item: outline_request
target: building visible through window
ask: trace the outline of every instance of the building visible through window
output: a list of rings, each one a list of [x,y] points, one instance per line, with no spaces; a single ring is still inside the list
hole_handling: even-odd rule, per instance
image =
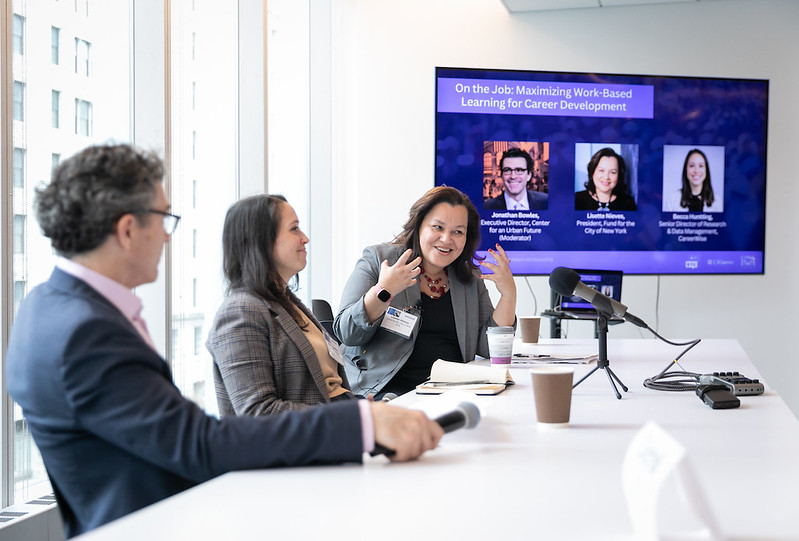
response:
[[[36,186],[49,180],[61,160],[87,145],[130,141],[132,73],[130,66],[132,28],[130,2],[97,2],[90,17],[87,0],[11,0],[1,2],[8,11],[7,28],[0,32],[8,44],[3,65],[9,72],[9,138],[3,151],[11,161],[4,201],[9,213],[8,242],[3,244],[10,261],[4,290],[9,292],[8,309],[3,324],[6,331],[28,291],[49,278],[55,257],[49,239],[41,235],[32,211]],[[9,441],[2,459],[2,484],[11,490],[7,504],[23,503],[53,491],[19,407],[3,408],[8,426],[17,428],[8,431]],[[102,124],[94,123],[94,111],[102,112]],[[73,42],[75,46],[74,65],[69,61]],[[152,111],[141,111],[140,116],[146,117]]]

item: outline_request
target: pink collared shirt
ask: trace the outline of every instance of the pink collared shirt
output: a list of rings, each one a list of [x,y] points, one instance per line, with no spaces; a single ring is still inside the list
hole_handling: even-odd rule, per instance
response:
[[[106,276],[64,257],[58,257],[56,261],[56,267],[65,272],[85,282],[110,302],[125,316],[148,344],[155,349],[152,340],[140,315],[143,306],[141,300],[125,286]]]

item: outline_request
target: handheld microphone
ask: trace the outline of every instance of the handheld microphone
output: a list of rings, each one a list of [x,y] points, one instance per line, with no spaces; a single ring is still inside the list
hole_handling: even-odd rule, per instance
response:
[[[607,316],[617,316],[642,328],[648,328],[647,324],[639,318],[628,312],[626,306],[604,295],[595,289],[588,286],[581,281],[578,273],[572,269],[564,267],[557,267],[552,272],[549,279],[549,285],[555,292],[563,296],[578,296],[591,303],[600,314]]]
[[[471,402],[464,401],[459,403],[454,410],[443,414],[434,419],[441,427],[447,433],[463,428],[471,429],[477,426],[480,420],[480,414],[479,410],[475,404]]]
[[[446,434],[456,430],[463,428],[471,429],[477,426],[480,420],[480,412],[476,405],[470,402],[463,401],[459,403],[454,409],[435,418],[434,421],[439,424]],[[395,455],[395,451],[385,447],[376,442],[374,450],[369,455],[376,456],[382,454],[388,457]]]

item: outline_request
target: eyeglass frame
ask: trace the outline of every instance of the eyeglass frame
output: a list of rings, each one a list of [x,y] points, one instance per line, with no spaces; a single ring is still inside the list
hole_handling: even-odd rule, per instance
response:
[[[155,209],[139,209],[137,210],[129,211],[133,214],[142,213],[153,213],[162,215],[164,229],[168,235],[172,235],[180,222],[181,216],[168,212]]]
[[[515,168],[505,167],[500,170],[502,175],[509,175],[513,173],[519,175],[530,172],[529,171],[529,169],[525,168],[524,169],[520,168]]]

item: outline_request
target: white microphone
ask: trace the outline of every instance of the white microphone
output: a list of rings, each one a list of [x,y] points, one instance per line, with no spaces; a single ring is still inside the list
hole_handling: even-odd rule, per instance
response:
[[[477,426],[480,420],[480,414],[479,410],[475,404],[470,402],[465,401],[459,403],[454,409],[439,416],[434,419],[441,427],[445,433],[448,433],[463,428],[471,429]],[[374,450],[369,455],[376,456],[382,454],[389,457],[394,455],[395,451],[385,447],[376,442]]]
[[[552,272],[549,279],[549,285],[555,292],[563,296],[569,296],[576,295],[591,303],[598,312],[605,316],[617,316],[639,327],[648,328],[647,324],[639,318],[628,312],[626,306],[613,299],[606,296],[595,289],[588,286],[581,281],[578,273],[572,269],[564,267],[557,267]]]

